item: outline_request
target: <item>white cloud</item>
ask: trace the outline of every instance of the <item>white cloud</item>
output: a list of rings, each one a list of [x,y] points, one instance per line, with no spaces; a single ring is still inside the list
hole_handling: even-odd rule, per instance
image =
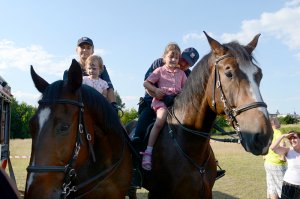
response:
[[[21,103],[22,102],[24,102],[28,104],[33,106],[37,106],[37,102],[41,95],[42,94],[36,93],[32,93],[20,91],[15,91],[15,92],[13,91],[12,93],[15,98]]]
[[[64,58],[53,55],[44,50],[42,46],[37,45],[33,45],[26,47],[21,47],[17,46],[14,42],[4,39],[0,41],[0,69],[11,69],[15,68],[24,71],[28,71],[31,64],[38,73],[46,74],[45,73],[60,77],[62,76],[63,72],[70,64],[73,57],[77,57],[74,55],[64,56]],[[104,49],[95,49],[95,53],[102,55],[106,54]]]
[[[300,4],[300,0],[289,0],[286,4],[286,6],[298,6],[296,5]]]
[[[300,11],[299,0],[295,1],[292,1],[285,7],[273,13],[262,13],[259,19],[250,20],[246,20],[242,22],[242,30],[238,33],[234,34],[224,33],[222,36],[222,40],[226,42],[231,41],[234,39],[239,41],[243,43],[250,41],[255,35],[259,33],[263,33],[263,36],[271,36],[282,41],[286,45],[291,49],[295,50],[300,48],[300,29],[297,27],[300,27]]]
[[[16,46],[14,42],[10,41],[4,39],[0,41],[0,68],[3,69],[14,69],[12,68],[18,69],[22,71],[28,71],[30,65],[33,65],[36,70],[42,72],[59,76],[61,76],[63,71],[70,62],[70,58],[61,59],[54,56],[45,51],[42,46],[34,45],[27,47],[22,47]]]
[[[190,40],[194,40],[198,41],[204,39],[205,37],[204,33],[189,33],[183,36],[183,42],[186,43],[190,41]]]

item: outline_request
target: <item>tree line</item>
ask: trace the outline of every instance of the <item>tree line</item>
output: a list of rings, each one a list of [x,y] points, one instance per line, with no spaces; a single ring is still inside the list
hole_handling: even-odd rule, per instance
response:
[[[30,119],[34,114],[36,112],[37,108],[31,105],[29,105],[24,102],[20,103],[14,98],[13,98],[10,107],[11,105],[11,117],[10,134],[10,138],[14,139],[15,138],[20,138],[22,139],[31,137],[29,130],[29,123]],[[122,124],[126,124],[130,121],[138,117],[138,115],[137,111],[133,108],[129,110],[125,108],[125,103],[122,102],[122,100],[117,91],[115,92],[116,96],[116,101],[119,106],[123,109],[125,109],[121,114],[119,111],[119,114]]]
[[[29,105],[23,102],[19,103],[14,97],[11,103],[11,120],[10,137],[13,138],[20,138],[22,139],[31,137],[29,130],[29,121],[32,116],[36,112],[37,108],[31,105]],[[118,91],[115,92],[117,100],[116,99],[117,103],[123,110],[122,112],[119,112],[120,119],[123,125],[127,124],[130,121],[138,117],[138,112],[134,108],[130,109],[125,109],[125,103],[123,103],[121,98],[117,92]],[[279,121],[283,124],[294,124],[298,122],[296,118],[294,118],[290,115],[288,115],[284,117],[279,117]],[[217,116],[216,122],[219,127],[224,128],[230,128],[224,116]],[[217,130],[212,130],[213,135],[214,134],[218,134]]]

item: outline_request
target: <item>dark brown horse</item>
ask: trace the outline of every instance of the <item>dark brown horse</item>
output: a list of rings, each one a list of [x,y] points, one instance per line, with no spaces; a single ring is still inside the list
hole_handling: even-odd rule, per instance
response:
[[[68,73],[68,80],[62,81],[62,80],[49,84],[42,78],[36,74],[31,66],[31,75],[34,83],[38,91],[42,93],[42,97],[35,115],[30,120],[30,130],[32,137],[32,146],[30,163],[28,169],[25,198],[34,198],[38,199],[45,198],[49,199],[66,198],[100,198],[117,199],[124,198],[129,188],[131,180],[132,163],[131,156],[124,130],[117,115],[105,98],[93,88],[82,84],[82,75],[81,68],[74,59]]]
[[[210,131],[217,115],[221,114],[225,114],[239,135],[241,143],[245,150],[256,155],[266,154],[270,145],[273,133],[268,117],[267,105],[263,101],[259,88],[259,85],[262,78],[262,71],[255,63],[252,53],[256,46],[258,41],[259,35],[255,36],[253,40],[247,45],[241,45],[237,42],[232,42],[222,45],[205,33],[209,44],[211,48],[211,52],[204,56],[194,68],[187,81],[182,91],[175,99],[173,107],[171,108],[165,125],[154,147],[153,154],[153,163],[151,172],[144,172],[144,180],[143,185],[149,192],[149,199],[163,199],[167,198],[180,199],[184,198],[195,199],[203,198],[204,199],[212,198],[212,189],[215,181],[216,173],[216,163],[213,151],[210,145]]]

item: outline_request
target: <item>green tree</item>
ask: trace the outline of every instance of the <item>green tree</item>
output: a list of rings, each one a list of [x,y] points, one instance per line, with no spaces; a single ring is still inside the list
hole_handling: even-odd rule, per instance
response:
[[[130,121],[138,117],[138,112],[133,108],[129,110],[125,110],[123,115],[122,115],[120,119],[121,119],[122,124],[124,124],[124,125],[128,123]]]
[[[117,91],[114,91],[116,97],[116,101],[117,105],[121,107],[123,110],[125,107],[125,103],[123,103],[121,98]]]
[[[36,108],[23,102],[20,104],[15,100],[17,99],[13,99],[11,105],[11,133],[10,137],[13,138],[28,138],[30,137],[29,130],[29,121],[31,117],[32,117],[36,110]]]
[[[292,124],[296,123],[296,119],[294,118],[290,115],[286,115],[285,117],[280,117],[278,118],[281,124]]]
[[[229,122],[227,121],[225,116],[223,115],[218,115],[215,120],[215,124],[226,131],[226,129],[227,129],[231,126],[227,123]],[[211,132],[213,133],[211,134],[220,134],[222,133],[216,130],[217,129],[212,128]]]

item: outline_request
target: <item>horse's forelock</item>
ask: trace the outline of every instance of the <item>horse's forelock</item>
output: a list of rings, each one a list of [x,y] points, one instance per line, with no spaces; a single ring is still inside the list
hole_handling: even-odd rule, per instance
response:
[[[238,42],[235,41],[222,45],[229,49],[230,53],[235,57],[240,64],[240,66],[247,66],[249,62],[253,61],[257,62],[256,61],[253,55],[248,53],[248,52],[245,48],[245,46],[239,44]]]

